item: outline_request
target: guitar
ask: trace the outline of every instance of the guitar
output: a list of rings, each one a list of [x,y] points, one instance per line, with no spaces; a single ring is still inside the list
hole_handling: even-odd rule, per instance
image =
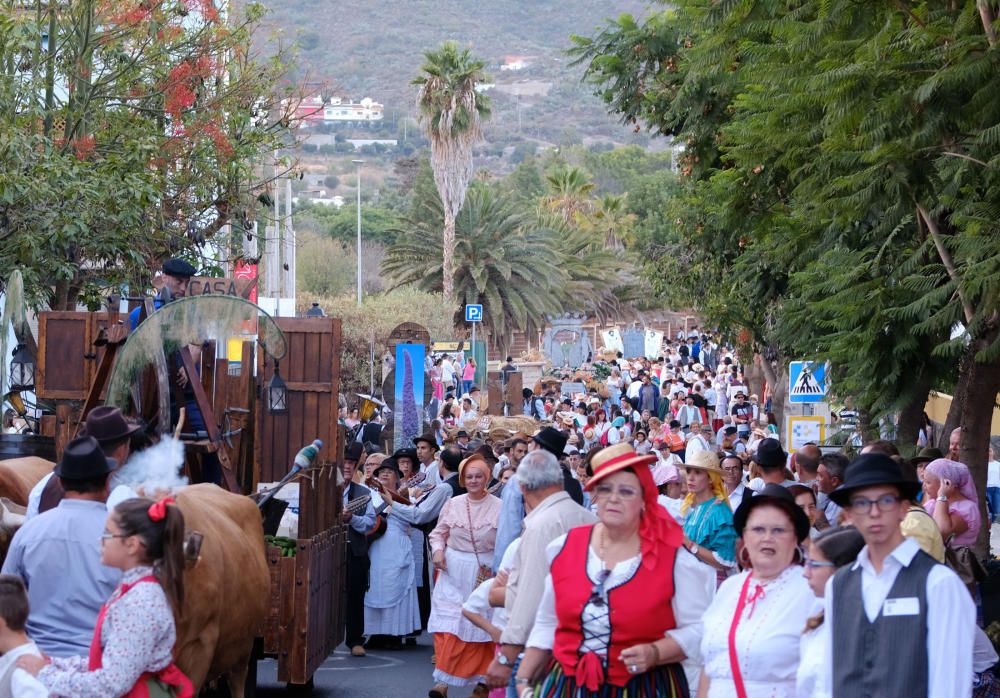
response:
[[[408,498],[400,494],[395,490],[390,489],[378,480],[372,477],[365,478],[365,485],[374,490],[400,504],[409,505],[412,503]]]
[[[343,511],[353,514],[364,511],[371,500],[370,495],[364,495],[349,501],[343,508]]]

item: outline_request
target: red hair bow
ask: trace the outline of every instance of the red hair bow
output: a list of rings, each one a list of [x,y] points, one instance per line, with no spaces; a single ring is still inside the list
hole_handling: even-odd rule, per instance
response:
[[[148,510],[148,515],[152,522],[159,522],[165,519],[167,505],[176,503],[173,497],[167,497],[152,504]]]

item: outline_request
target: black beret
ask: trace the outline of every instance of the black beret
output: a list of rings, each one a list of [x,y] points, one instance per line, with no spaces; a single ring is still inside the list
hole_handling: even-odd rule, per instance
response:
[[[196,275],[196,268],[189,263],[181,259],[173,258],[164,262],[162,268],[163,273],[177,277],[191,277]]]

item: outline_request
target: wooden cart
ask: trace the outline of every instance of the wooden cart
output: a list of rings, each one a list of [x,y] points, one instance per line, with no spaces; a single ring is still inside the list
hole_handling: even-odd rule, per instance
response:
[[[288,471],[298,450],[319,437],[325,444],[308,476],[300,480],[299,539],[295,557],[282,557],[279,549],[270,546],[266,552],[271,575],[269,611],[259,644],[263,655],[278,659],[278,679],[291,685],[311,686],[312,675],[344,637],[346,532],[340,518],[342,499],[336,477],[345,444],[338,418],[341,329],[340,320],[329,318],[276,318],[276,322],[285,335],[288,349],[279,366],[288,391],[288,411],[283,414],[270,413],[261,398],[274,372],[275,362],[251,342],[242,343],[242,356],[216,360],[216,347],[210,342],[203,347],[200,374],[206,416],[212,414],[226,436],[212,443],[194,442],[187,444],[188,456],[214,449],[232,464],[231,482],[246,495],[256,491],[258,483],[279,481]],[[39,374],[38,397],[55,402],[57,414],[42,420],[44,432],[60,453],[82,420],[83,406],[101,398],[106,348],[94,344],[106,326],[128,321],[114,313],[56,312],[39,314]]]

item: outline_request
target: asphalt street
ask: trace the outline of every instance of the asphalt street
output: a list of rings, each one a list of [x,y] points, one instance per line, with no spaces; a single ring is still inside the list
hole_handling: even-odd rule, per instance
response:
[[[326,698],[425,698],[433,682],[431,675],[432,640],[425,634],[419,638],[417,646],[394,651],[378,650],[369,651],[365,658],[353,658],[346,647],[340,646],[315,673],[313,693],[302,694]],[[288,698],[294,694],[286,689],[285,685],[276,682],[276,660],[262,660],[258,666],[257,698]],[[449,690],[449,698],[467,698],[471,694],[472,686],[462,690]]]

